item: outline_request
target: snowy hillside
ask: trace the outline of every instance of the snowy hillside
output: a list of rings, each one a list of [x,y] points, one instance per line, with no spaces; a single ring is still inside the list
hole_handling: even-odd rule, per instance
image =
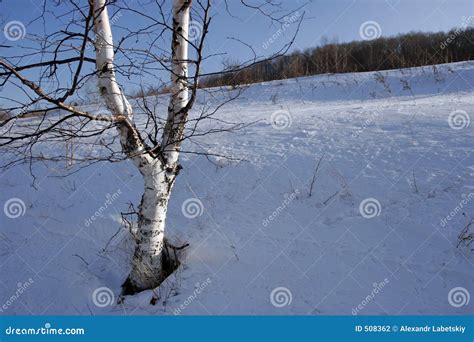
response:
[[[171,199],[167,228],[176,242],[188,244],[185,263],[159,288],[119,300],[120,288],[129,271],[129,258],[133,250],[128,231],[120,228],[121,212],[127,212],[129,201],[138,206],[143,186],[141,177],[132,165],[125,162],[96,164],[65,178],[49,165],[35,164],[36,189],[31,187],[32,179],[28,166],[17,166],[0,176],[0,203],[6,208],[0,217],[0,314],[84,314],[88,315],[177,314],[313,314],[317,315],[426,314],[473,314],[473,303],[465,303],[466,295],[474,294],[473,245],[459,244],[458,236],[474,216],[474,126],[469,120],[474,117],[474,62],[373,73],[326,75],[251,85],[238,99],[222,108],[218,114],[220,119],[254,124],[233,133],[221,133],[202,137],[196,143],[210,152],[225,155],[242,161],[188,154],[182,157],[183,167]],[[212,104],[213,100],[201,94],[199,103]]]

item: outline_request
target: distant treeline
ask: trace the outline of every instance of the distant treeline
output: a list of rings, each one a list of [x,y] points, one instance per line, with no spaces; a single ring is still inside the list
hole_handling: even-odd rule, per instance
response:
[[[410,33],[388,38],[380,38],[370,41],[356,41],[348,43],[325,42],[319,47],[307,49],[303,52],[299,51],[270,60],[263,61],[244,69],[205,77],[200,80],[200,87],[229,86],[275,80],[329,73],[340,73],[374,71],[412,67],[470,60],[474,59],[474,28],[468,28],[436,33]],[[241,69],[237,62],[227,67],[231,70]]]

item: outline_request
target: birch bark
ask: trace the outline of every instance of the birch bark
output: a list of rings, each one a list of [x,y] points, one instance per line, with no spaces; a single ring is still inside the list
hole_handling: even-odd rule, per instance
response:
[[[136,165],[144,179],[144,191],[139,208],[137,240],[130,274],[124,285],[124,293],[133,293],[158,286],[167,275],[164,267],[175,260],[168,260],[173,257],[166,253],[165,224],[168,204],[172,188],[180,169],[178,159],[188,113],[188,87],[187,83],[188,67],[188,31],[191,0],[173,0],[173,11],[172,61],[171,72],[172,88],[167,120],[163,134],[159,157],[154,157],[147,153],[133,122],[133,113],[132,108],[117,81],[114,68],[114,49],[112,33],[105,0],[94,0],[94,21],[96,56],[96,64],[99,82],[99,91],[113,115],[124,120],[117,127],[123,151]]]

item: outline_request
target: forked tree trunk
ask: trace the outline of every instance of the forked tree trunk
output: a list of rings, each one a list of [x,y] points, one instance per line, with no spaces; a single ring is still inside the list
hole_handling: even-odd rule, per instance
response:
[[[138,228],[135,252],[132,261],[132,270],[127,280],[124,285],[124,293],[128,294],[156,287],[173,271],[178,261],[173,259],[174,255],[167,252],[165,236],[165,226],[168,204],[175,176],[166,171],[161,162],[157,162],[153,165],[147,165],[140,168],[144,181],[144,193],[139,207],[138,222]]]
[[[134,127],[132,109],[116,80],[113,63],[114,55],[112,34],[107,11],[106,0],[93,0],[95,15],[94,26],[96,37],[96,60],[101,95],[105,98],[107,106],[113,115],[125,117],[128,124],[121,124],[117,126],[123,151],[136,165],[144,179],[144,193],[139,207],[137,240],[130,274],[123,286],[124,293],[129,294],[155,287],[160,284],[177,262],[167,251],[165,236],[165,223],[168,204],[172,188],[180,168],[178,161],[180,148],[188,113],[187,61],[188,57],[188,31],[191,0],[174,0],[173,5],[172,73],[171,78],[173,83],[167,121],[163,134],[159,157],[154,157],[144,152],[144,146],[135,130],[129,128]]]

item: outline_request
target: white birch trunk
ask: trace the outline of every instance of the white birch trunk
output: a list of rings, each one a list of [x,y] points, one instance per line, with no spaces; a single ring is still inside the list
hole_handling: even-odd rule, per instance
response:
[[[188,57],[188,41],[189,23],[191,0],[173,0],[173,27],[172,50],[172,60],[171,79],[172,83],[170,103],[168,109],[168,116],[166,126],[163,135],[162,144],[163,154],[168,166],[172,168],[176,168],[178,164],[179,152],[184,132],[184,127],[187,119],[188,89],[188,67],[187,63]]]
[[[124,292],[135,292],[156,287],[168,275],[163,268],[163,264],[165,263],[168,256],[163,254],[165,241],[165,223],[170,192],[169,181],[166,176],[166,172],[161,163],[157,163],[143,167],[140,170],[143,176],[145,189],[139,208],[137,243],[132,263],[132,269],[128,279],[125,285],[128,289],[124,288]]]
[[[162,140],[162,158],[155,158],[143,153],[144,147],[135,130],[130,129],[130,125],[122,124],[118,125],[118,130],[123,151],[134,163],[138,168],[143,176],[145,188],[139,208],[137,243],[132,262],[132,270],[127,280],[124,284],[124,293],[132,293],[156,287],[167,275],[168,270],[162,268],[170,263],[168,254],[164,253],[165,247],[165,221],[170,194],[179,170],[178,157],[187,114],[184,110],[188,101],[187,72],[188,45],[187,41],[189,20],[190,0],[174,0],[173,7],[172,76],[173,86],[167,121]],[[94,0],[94,8],[95,14],[94,27],[96,35],[96,64],[99,75],[99,89],[106,102],[108,109],[116,116],[124,116],[133,127],[133,113],[130,105],[116,80],[114,68],[114,55],[112,34],[105,0]]]

